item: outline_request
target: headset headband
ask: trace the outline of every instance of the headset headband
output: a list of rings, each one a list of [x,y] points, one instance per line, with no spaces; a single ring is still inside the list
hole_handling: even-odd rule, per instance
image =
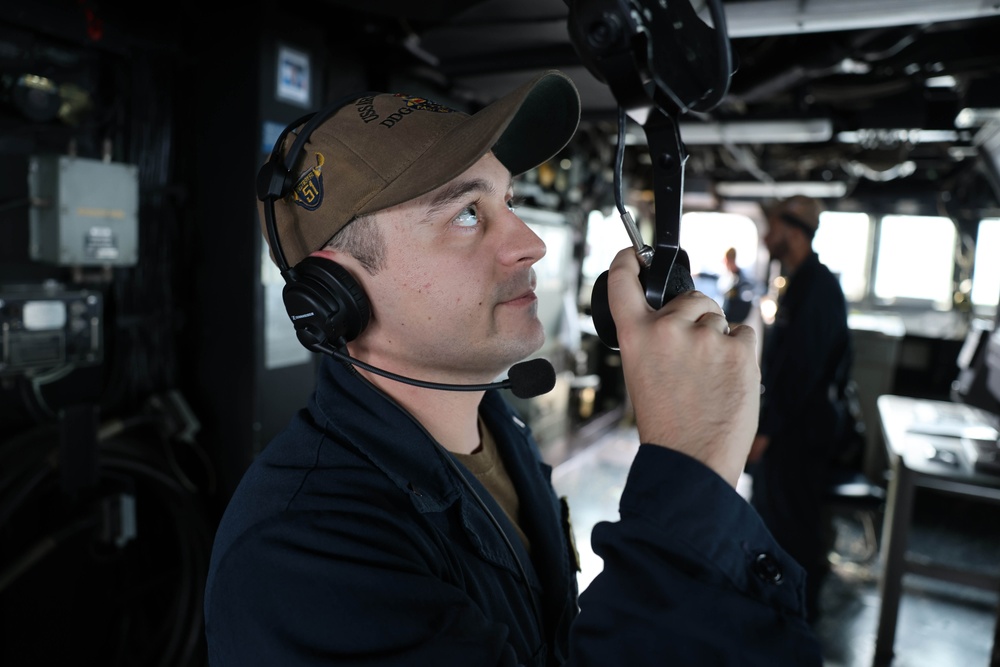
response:
[[[275,143],[268,161],[259,171],[256,183],[256,192],[258,199],[264,203],[265,220],[269,243],[275,261],[282,275],[287,281],[292,270],[287,261],[278,237],[275,218],[274,202],[286,196],[294,186],[291,170],[312,133],[315,129],[347,104],[359,98],[379,94],[371,91],[354,93],[340,98],[317,112],[313,112],[300,117],[284,128]],[[298,133],[295,141],[286,155],[281,156],[281,149],[288,134],[305,123]]]

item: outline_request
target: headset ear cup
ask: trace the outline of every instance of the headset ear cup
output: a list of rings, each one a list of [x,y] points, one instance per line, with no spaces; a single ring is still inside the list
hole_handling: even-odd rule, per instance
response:
[[[331,260],[309,255],[294,268],[293,276],[283,289],[283,297],[286,308],[301,343],[312,351],[325,352],[324,347],[335,347],[342,338],[346,343],[357,337],[366,327],[370,318],[370,305],[364,290],[345,268]]]

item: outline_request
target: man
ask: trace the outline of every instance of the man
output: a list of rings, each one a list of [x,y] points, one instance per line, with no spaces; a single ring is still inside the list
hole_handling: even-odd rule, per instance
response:
[[[723,311],[729,323],[743,323],[749,315],[755,296],[755,288],[752,282],[746,276],[736,261],[736,250],[733,246],[725,250],[724,261],[728,274],[728,280],[723,295]]]
[[[832,464],[844,434],[847,408],[843,395],[852,356],[845,298],[837,278],[821,263],[811,244],[818,227],[822,206],[818,200],[800,195],[779,202],[765,213],[769,227],[763,239],[773,259],[779,260],[785,285],[779,297],[774,322],[765,334],[761,366],[764,390],[759,427],[748,459],[752,478],[752,503],[781,545],[807,570],[806,595],[809,618],[814,622],[819,616],[819,593],[828,569],[828,541],[822,506]]]
[[[642,443],[621,501],[621,521],[596,527],[592,543],[606,566],[579,601],[567,508],[556,496],[529,429],[496,390],[450,391],[412,386],[324,356],[310,403],[255,459],[229,504],[216,536],[206,588],[206,633],[212,666],[299,665],[482,666],[656,664],[821,665],[818,648],[801,608],[802,573],[735,490],[752,438],[760,404],[753,330],[728,326],[717,303],[695,292],[677,296],[657,312],[648,308],[631,248],[617,255],[609,271],[610,306],[618,328],[624,372]],[[512,177],[551,158],[570,140],[579,119],[579,99],[571,80],[555,71],[544,73],[471,117],[420,98],[378,93],[347,104],[315,129],[293,171],[319,198],[300,204],[295,194],[275,203],[276,227],[290,265],[314,257],[346,268],[370,302],[370,323],[341,349],[372,367],[428,382],[476,385],[489,382],[542,345],[532,266],[546,250],[512,208]],[[721,420],[710,407],[719,401],[733,406]]]

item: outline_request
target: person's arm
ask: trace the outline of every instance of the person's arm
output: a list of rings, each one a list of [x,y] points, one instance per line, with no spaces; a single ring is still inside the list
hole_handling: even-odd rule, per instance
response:
[[[667,448],[643,443],[638,452],[621,499],[619,521],[599,523],[592,532],[592,548],[603,560],[603,568],[580,597],[580,613],[571,630],[571,664],[575,667],[594,667],[611,664],[638,667],[672,665],[747,667],[821,667],[822,659],[819,643],[804,618],[804,572],[775,542],[754,510],[727,482],[696,460]]]
[[[571,654],[574,665],[822,665],[819,645],[804,617],[804,572],[775,542],[753,509],[734,490],[755,432],[759,399],[759,371],[756,363],[754,330],[738,325],[729,332],[716,302],[698,293],[680,294],[656,312],[646,304],[638,278],[638,265],[630,248],[618,253],[609,273],[609,301],[616,324],[626,382],[642,442],[622,496],[619,522],[598,524],[593,533],[593,549],[605,560],[603,569],[580,598],[580,614],[571,631]]]

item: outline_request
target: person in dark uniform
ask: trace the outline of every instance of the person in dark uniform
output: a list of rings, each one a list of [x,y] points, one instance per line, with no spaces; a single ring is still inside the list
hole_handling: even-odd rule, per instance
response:
[[[803,569],[781,547],[736,489],[755,431],[760,401],[756,332],[746,325],[729,325],[715,300],[691,290],[654,311],[645,300],[636,252],[623,247],[609,267],[609,302],[621,345],[622,372],[633,404],[639,445],[619,502],[619,519],[594,526],[590,545],[604,561],[602,572],[579,594],[568,504],[558,496],[531,429],[492,381],[544,345],[533,266],[545,253],[544,243],[514,211],[514,177],[556,156],[577,129],[580,95],[569,76],[549,70],[471,115],[406,93],[364,93],[276,143],[296,183],[288,196],[258,191],[270,251],[304,274],[286,287],[318,294],[289,316],[316,328],[299,333],[338,339],[320,360],[314,393],[251,463],[225,510],[215,535],[205,590],[205,634],[211,667],[355,665],[377,666],[574,667],[589,665],[821,666],[819,641],[805,619]],[[338,283],[347,303],[370,310],[353,331],[322,331],[342,309],[321,304],[320,287],[332,293]]]
[[[845,423],[846,404],[842,397],[852,353],[845,298],[838,280],[819,259],[812,246],[822,207],[819,201],[805,196],[793,196],[766,210],[768,229],[764,239],[772,258],[780,261],[783,282],[773,323],[765,330],[761,363],[763,391],[760,420],[748,460],[748,472],[752,479],[752,502],[780,545],[807,570],[806,601],[810,621],[819,617],[819,593],[828,570],[827,533],[822,506],[824,493]]]
[[[725,253],[724,260],[726,267],[729,272],[729,280],[727,288],[725,289],[722,307],[727,319],[731,323],[743,323],[749,315],[756,295],[755,285],[738,265],[736,261],[736,249],[730,246]]]

